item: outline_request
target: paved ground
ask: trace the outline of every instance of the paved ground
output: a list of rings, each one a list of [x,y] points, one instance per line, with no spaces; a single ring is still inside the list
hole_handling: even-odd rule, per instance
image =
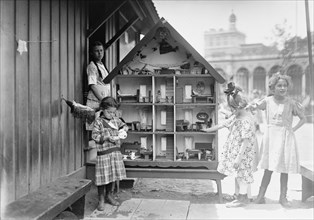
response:
[[[92,210],[87,210],[85,219],[176,219],[314,219],[314,201],[312,196],[306,203],[301,202],[301,176],[298,174],[289,175],[288,190],[288,198],[292,203],[292,209],[287,209],[283,208],[278,204],[280,179],[280,175],[274,172],[266,194],[266,204],[262,205],[250,204],[245,207],[229,209],[225,207],[225,204],[213,204],[199,203],[194,201],[181,199],[176,200],[144,198],[129,198],[120,202],[123,203],[118,207],[114,207],[107,204],[105,211],[101,212],[95,210],[96,205],[92,206]],[[300,158],[304,161],[313,161],[313,124],[307,124],[295,133],[298,141],[300,152]],[[224,195],[232,195],[234,192],[234,182],[233,178],[226,177],[222,182],[222,190]],[[252,195],[255,197],[258,193],[259,186],[263,173],[261,169],[254,174],[255,181],[252,185]],[[216,193],[216,184],[210,180],[209,190]],[[219,145],[223,142],[226,132],[221,131]],[[97,194],[94,188],[89,194],[95,197]],[[149,179],[145,182],[149,184]]]
[[[121,206],[116,207],[106,204],[106,209],[102,212],[97,211],[95,205],[93,210],[86,215],[85,219],[95,220],[96,219],[302,219],[314,219],[314,202],[313,197],[309,199],[305,202],[301,202],[301,179],[300,175],[290,175],[289,182],[288,198],[292,203],[292,209],[284,209],[278,202],[279,194],[279,175],[274,173],[266,195],[266,204],[262,205],[250,204],[245,207],[237,208],[226,208],[224,204],[207,204],[194,202],[186,200],[150,199],[152,198],[130,198],[120,202],[122,202]],[[234,180],[231,178],[226,178],[222,183],[223,195],[232,195],[234,192]],[[260,181],[263,173],[261,170],[255,173],[256,184],[255,182],[252,186],[252,195],[256,197]],[[212,187],[210,187],[213,192],[216,192],[216,187],[214,182],[212,182]]]
[[[245,207],[235,208],[227,208],[222,204],[191,204],[189,201],[175,200],[145,199],[133,199],[126,201],[119,207],[107,206],[106,211],[100,212],[96,211],[90,216],[84,219],[94,220],[97,219],[145,219],[149,220],[158,219],[193,219],[197,220],[202,219],[313,219],[313,208],[284,209],[278,204],[270,204],[260,205],[252,204]]]

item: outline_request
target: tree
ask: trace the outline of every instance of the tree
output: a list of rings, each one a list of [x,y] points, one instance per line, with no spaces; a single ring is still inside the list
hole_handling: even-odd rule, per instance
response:
[[[281,62],[279,70],[280,74],[288,74],[292,79],[295,85],[291,91],[291,95],[295,98],[301,100],[303,99],[302,94],[302,77],[300,77],[302,74],[302,70],[301,66],[296,64],[297,53],[307,54],[307,38],[302,39],[298,36],[292,36],[291,26],[288,26],[286,19],[282,24],[276,24],[273,29],[273,34],[272,43],[278,50],[278,57],[280,58]]]
[[[274,46],[276,46],[279,51],[279,56],[282,60],[280,72],[285,73],[289,65],[294,61],[295,61],[295,58],[293,58],[293,55],[296,49],[296,43],[294,43],[298,41],[293,41],[293,37],[291,37],[291,26],[288,27],[286,19],[282,24],[277,24],[275,25],[273,30],[274,38]]]

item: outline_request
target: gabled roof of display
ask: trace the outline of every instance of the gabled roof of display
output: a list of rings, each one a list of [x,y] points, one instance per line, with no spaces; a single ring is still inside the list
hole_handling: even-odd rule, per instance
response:
[[[109,83],[125,66],[136,58],[144,63],[147,56],[147,51],[154,51],[158,49],[156,47],[152,48],[147,48],[148,45],[154,45],[154,43],[158,43],[159,50],[164,49],[163,53],[167,53],[171,56],[178,55],[171,52],[180,51],[181,57],[182,58],[182,54],[186,54],[186,59],[190,60],[189,56],[195,61],[201,64],[215,79],[219,83],[224,83],[225,81],[224,77],[217,72],[186,40],[163,18],[161,18],[137,45],[133,48],[115,68],[109,74],[104,81],[105,83]],[[169,39],[166,41],[161,40],[163,43],[157,41],[156,36],[158,32],[160,34],[157,36],[163,36],[164,32]],[[146,53],[142,55],[143,47]],[[160,37],[160,39],[165,39],[167,38]],[[160,33],[160,30],[165,31]],[[139,54],[142,56],[139,58]],[[163,46],[163,48],[160,47]]]

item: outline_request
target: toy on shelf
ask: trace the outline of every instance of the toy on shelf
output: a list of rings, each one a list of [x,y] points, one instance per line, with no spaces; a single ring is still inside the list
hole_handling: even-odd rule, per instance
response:
[[[120,90],[118,90],[117,93],[117,97],[119,102],[128,102],[128,103],[132,102],[130,103],[135,102],[139,102],[139,90],[137,90],[137,94],[133,95],[134,94],[122,94]]]
[[[176,120],[176,131],[186,131],[188,130],[189,122],[190,121],[184,120]]]
[[[186,158],[188,161],[191,154],[193,154],[191,155],[198,154],[198,160],[201,160],[202,151],[201,150],[193,149],[187,149],[186,152]]]
[[[209,115],[205,112],[199,112],[196,116],[198,120],[201,120],[201,122],[196,122],[196,130],[198,131],[203,129],[208,128],[212,126],[212,119],[209,119]]]
[[[192,95],[191,95],[193,104],[194,103],[201,102],[209,103],[213,103],[213,96],[210,92],[210,94],[205,94],[205,83],[203,81],[199,81],[196,86],[196,89],[194,90],[192,90]]]

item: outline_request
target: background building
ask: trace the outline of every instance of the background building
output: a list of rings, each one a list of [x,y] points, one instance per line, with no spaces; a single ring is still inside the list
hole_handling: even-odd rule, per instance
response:
[[[298,37],[294,37],[286,41],[287,46],[292,51],[279,50],[274,46],[266,46],[261,43],[255,44],[246,44],[246,35],[238,30],[236,26],[237,18],[233,12],[229,18],[229,30],[218,29],[220,30],[211,29],[204,34],[205,46],[205,59],[212,64],[217,71],[226,78],[227,82],[232,80],[239,85],[250,95],[254,89],[260,90],[264,94],[268,94],[268,81],[270,76],[274,73],[280,71],[291,76],[294,84],[291,95],[297,99],[302,100],[309,94],[310,83],[309,76],[310,72],[309,67],[309,61],[307,45],[307,39],[302,39]],[[312,37],[313,40],[313,32]]]

